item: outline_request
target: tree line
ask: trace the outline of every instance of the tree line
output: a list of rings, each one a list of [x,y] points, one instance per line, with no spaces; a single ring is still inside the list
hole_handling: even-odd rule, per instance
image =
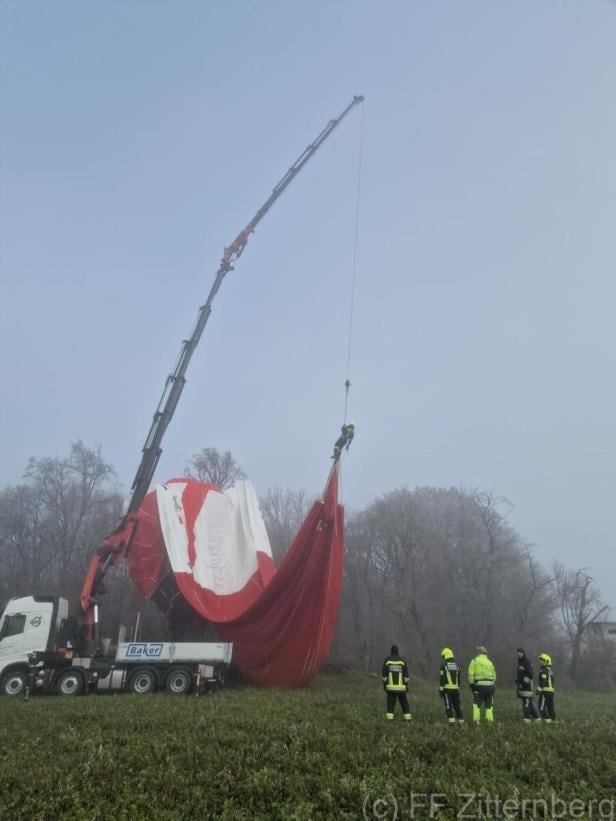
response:
[[[398,488],[380,495],[362,510],[347,512],[343,589],[336,634],[329,663],[334,668],[371,672],[378,670],[389,644],[396,643],[403,648],[416,675],[433,676],[442,646],[453,646],[459,659],[470,658],[477,644],[486,645],[497,665],[509,671],[519,645],[532,654],[546,649],[574,683],[605,687],[616,685],[616,643],[593,638],[587,624],[608,615],[597,585],[585,568],[567,568],[558,562],[546,569],[508,520],[509,504],[494,494],[463,488]],[[87,566],[102,538],[117,524],[124,500],[113,469],[99,451],[76,441],[66,457],[31,458],[20,483],[0,489],[0,610],[10,597],[38,593],[64,595],[76,609]],[[165,618],[134,589],[123,566],[111,572],[105,596],[105,628],[114,631],[120,623],[134,626],[139,612],[143,638],[169,637]],[[280,564],[313,500],[307,492],[272,487],[259,499],[276,563]],[[188,460],[184,474],[226,488],[245,475],[230,453],[207,447]]]

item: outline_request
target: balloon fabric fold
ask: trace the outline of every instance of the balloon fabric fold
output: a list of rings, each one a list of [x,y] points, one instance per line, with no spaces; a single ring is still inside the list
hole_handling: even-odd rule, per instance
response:
[[[148,494],[140,509],[137,528],[129,556],[129,572],[138,589],[166,612],[170,612],[181,597],[202,618],[215,624],[221,639],[234,643],[233,658],[244,677],[259,685],[297,687],[312,682],[327,657],[335,629],[341,589],[344,551],[344,510],[338,502],[338,463],[332,467],[321,499],[314,502],[278,570],[275,566],[254,488],[249,482],[240,482],[225,493],[213,485],[186,479],[173,479]]]

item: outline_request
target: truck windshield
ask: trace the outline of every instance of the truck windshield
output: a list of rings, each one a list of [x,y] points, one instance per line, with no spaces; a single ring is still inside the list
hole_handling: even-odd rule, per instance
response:
[[[11,615],[7,615],[4,620],[0,629],[0,642],[5,638],[23,633],[25,628],[26,617],[25,614],[13,614]]]

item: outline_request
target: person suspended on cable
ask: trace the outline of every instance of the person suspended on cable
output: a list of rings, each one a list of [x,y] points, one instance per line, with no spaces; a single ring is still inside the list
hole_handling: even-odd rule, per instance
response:
[[[336,461],[340,458],[341,452],[345,447],[348,452],[355,433],[355,427],[354,423],[344,423],[341,429],[341,434],[334,444],[334,452],[331,458]]]
[[[383,663],[382,672],[383,687],[386,693],[386,720],[393,720],[396,701],[399,700],[403,713],[404,721],[410,721],[411,717],[410,707],[407,696],[409,677],[407,662],[399,656],[398,646],[394,644],[391,648],[390,654]]]

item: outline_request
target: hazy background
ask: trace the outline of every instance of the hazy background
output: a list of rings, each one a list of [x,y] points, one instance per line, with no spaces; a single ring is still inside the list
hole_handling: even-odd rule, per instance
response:
[[[209,445],[231,450],[261,492],[273,484],[317,491],[324,481],[330,449],[342,419],[360,124],[365,119],[351,416],[359,431],[344,470],[344,500],[354,508],[399,485],[460,485],[496,491],[514,502],[513,523],[536,547],[541,560],[591,567],[607,599],[616,604],[614,521],[616,368],[615,287],[616,5],[598,0],[444,0],[382,3],[364,2],[10,2],[0,2],[0,348],[2,365],[0,483],[18,482],[29,456],[63,455],[75,438],[100,445],[124,486],[130,484],[161,388],[192,325],[223,251],[304,147],[357,93],[365,94],[364,112],[354,111],[267,216],[219,296],[169,435],[157,477],[177,475],[192,452]]]

